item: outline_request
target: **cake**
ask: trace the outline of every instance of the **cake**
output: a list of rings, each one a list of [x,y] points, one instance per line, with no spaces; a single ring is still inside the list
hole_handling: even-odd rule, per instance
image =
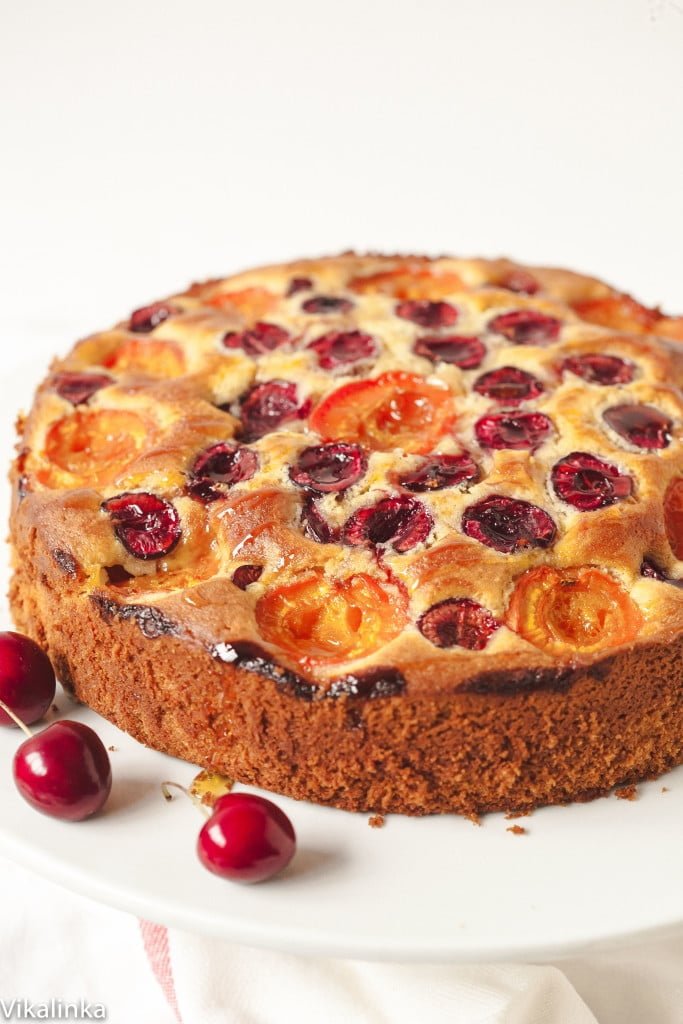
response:
[[[147,746],[276,793],[356,811],[482,814],[585,800],[660,774],[683,760],[683,318],[669,317],[598,280],[559,269],[529,268],[509,261],[348,254],[256,269],[203,283],[136,310],[116,326],[83,339],[51,367],[19,429],[13,470],[11,603],[17,626],[45,646],[66,689]]]

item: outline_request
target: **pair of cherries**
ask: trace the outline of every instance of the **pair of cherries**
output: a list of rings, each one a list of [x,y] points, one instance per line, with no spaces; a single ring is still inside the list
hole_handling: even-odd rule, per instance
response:
[[[79,821],[91,816],[101,809],[110,794],[112,781],[110,761],[106,749],[97,735],[90,727],[78,722],[62,720],[53,723],[37,734],[32,734],[28,727],[42,718],[54,701],[56,685],[55,675],[50,661],[38,645],[28,637],[14,632],[0,633],[0,725],[18,725],[28,736],[15,753],[13,767],[14,779],[20,793],[33,807],[51,816],[70,821]]]
[[[62,820],[81,821],[95,814],[104,806],[111,790],[112,776],[109,756],[100,738],[88,725],[60,719],[34,735],[27,727],[42,719],[54,701],[56,689],[54,670],[47,656],[33,640],[15,632],[0,632],[0,726],[18,725],[29,737],[16,750],[13,766],[15,784],[26,801],[39,811]],[[288,864],[295,852],[297,838],[288,817],[272,802],[255,795],[230,793],[220,798],[200,833],[197,850],[201,863],[215,874],[238,881],[255,882],[270,878]]]

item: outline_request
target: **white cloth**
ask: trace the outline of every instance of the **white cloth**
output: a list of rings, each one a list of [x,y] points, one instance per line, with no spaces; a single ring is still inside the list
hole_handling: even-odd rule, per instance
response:
[[[509,1024],[679,1024],[683,1021],[683,936],[616,952],[579,958],[553,965],[408,965],[304,958],[276,952],[250,949],[146,923],[66,891],[0,859],[0,999],[25,998],[36,1002],[85,1000],[106,1005],[110,1024],[318,1024]]]

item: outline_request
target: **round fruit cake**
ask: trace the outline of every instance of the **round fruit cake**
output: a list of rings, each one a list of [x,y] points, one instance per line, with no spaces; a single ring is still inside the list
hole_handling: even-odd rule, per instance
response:
[[[17,625],[46,647],[64,684],[76,697],[148,745],[239,780],[292,796],[349,809],[408,813],[512,811],[588,798],[657,774],[683,761],[683,350],[683,318],[669,317],[594,279],[561,270],[523,267],[507,261],[346,254],[259,269],[202,284],[135,311],[115,327],[82,340],[52,367],[19,431],[11,525],[14,566],[11,600]]]

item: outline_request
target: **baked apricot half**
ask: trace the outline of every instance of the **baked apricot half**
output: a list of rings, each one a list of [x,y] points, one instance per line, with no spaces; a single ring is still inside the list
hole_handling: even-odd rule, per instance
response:
[[[433,271],[417,264],[406,263],[392,269],[353,278],[349,283],[349,288],[356,293],[382,292],[400,299],[437,300],[463,289],[463,281],[454,271]]]
[[[315,409],[310,420],[310,427],[326,440],[340,440],[358,442],[373,450],[388,451],[398,448],[410,453],[422,454],[430,451],[455,420],[454,399],[445,384],[429,382],[420,376],[399,371],[383,373],[375,379],[356,381],[343,386],[325,397]]]
[[[383,646],[400,632],[406,622],[406,598],[397,587],[389,587],[377,578],[365,573],[359,573],[341,578],[328,578],[318,569],[292,582],[270,590],[258,600],[255,611],[258,627],[264,639],[280,647],[301,662],[338,662],[366,656]]]
[[[122,374],[129,373],[137,373],[158,378],[170,378],[180,376],[185,373],[186,368],[184,355],[180,346],[173,342],[147,338],[133,338],[122,343],[102,360],[102,365],[111,370]]]
[[[576,652],[589,653],[627,643],[635,637],[642,624],[642,614],[626,592],[611,576],[591,566],[563,569],[541,566],[529,570],[518,580],[505,620],[508,626],[534,645],[553,654]]]
[[[273,309],[278,300],[276,295],[264,288],[258,287],[251,287],[243,289],[218,293],[211,298],[207,300],[207,304],[227,312],[236,311],[240,313],[247,322],[251,323],[259,320]]]
[[[111,409],[78,410],[58,420],[50,428],[46,437],[44,453],[52,467],[93,483],[102,482],[124,467],[143,446],[148,432],[146,423],[140,416],[131,411]],[[49,470],[43,482],[51,483],[49,477],[54,476]]]
[[[683,341],[683,317],[672,317],[662,314],[659,309],[648,308],[627,295],[622,294],[573,303],[573,308],[581,318],[590,322],[614,329],[638,334],[651,333]]]
[[[664,501],[664,509],[665,527],[670,546],[677,559],[683,558],[683,478],[679,478],[671,483],[666,493]]]

